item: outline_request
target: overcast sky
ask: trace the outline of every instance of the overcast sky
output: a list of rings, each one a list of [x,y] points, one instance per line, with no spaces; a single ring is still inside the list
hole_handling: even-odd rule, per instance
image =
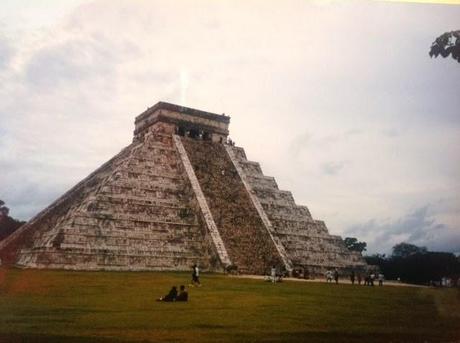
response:
[[[231,116],[230,135],[244,149],[250,159],[260,162],[266,175],[274,176],[281,189],[292,191],[298,204],[307,205],[315,218],[325,220],[330,233],[356,237],[369,243],[369,253],[389,252],[394,244],[404,241],[438,250],[460,252],[460,64],[451,59],[429,59],[429,46],[439,34],[460,28],[460,6],[370,1],[168,1],[14,1],[0,2],[0,197],[11,208],[11,216],[27,220],[128,144],[132,138],[134,117],[158,101],[166,101]]]

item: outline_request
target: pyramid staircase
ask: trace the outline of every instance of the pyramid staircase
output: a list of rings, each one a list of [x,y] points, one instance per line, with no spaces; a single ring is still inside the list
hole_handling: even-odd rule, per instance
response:
[[[366,264],[360,253],[349,251],[340,236],[330,235],[323,221],[313,219],[307,207],[296,205],[291,192],[280,190],[274,178],[264,175],[259,163],[248,160],[243,148],[239,147],[227,146],[229,154],[240,172],[241,177],[248,186],[248,193],[254,194],[268,218],[271,226],[270,230],[281,243],[287,252],[293,268],[298,268],[310,275],[323,275],[327,269],[356,270],[365,269]]]
[[[227,153],[223,144],[199,141],[189,138],[181,138],[194,169],[212,214],[228,252],[232,264],[238,266],[238,272],[254,274],[269,270],[272,265],[281,265],[282,262],[264,226],[262,221],[253,205],[239,176]]]

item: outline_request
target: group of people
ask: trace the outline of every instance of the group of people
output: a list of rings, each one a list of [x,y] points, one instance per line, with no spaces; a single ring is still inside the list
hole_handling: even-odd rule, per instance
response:
[[[157,299],[157,301],[172,302],[178,301],[187,302],[188,300],[188,293],[184,285],[180,285],[180,291],[178,292],[176,286],[173,286],[167,295],[164,296]],[[199,272],[200,274],[199,268],[197,264],[195,264],[192,268],[192,279],[191,284],[188,285],[191,286],[196,286],[200,287],[201,285],[199,278]]]
[[[181,285],[179,293],[177,290],[177,286],[173,286],[167,295],[164,296],[157,299],[157,301],[172,302],[176,301],[181,302],[179,301],[187,302],[189,297],[184,285]],[[383,286],[384,275],[380,273],[377,275],[374,273],[368,273],[364,279],[364,285],[370,286],[374,286],[374,281],[378,279],[379,286]],[[199,268],[196,263],[192,268],[192,279],[189,286],[195,287],[193,286],[201,287],[200,278],[199,280],[200,272]],[[337,268],[334,270],[327,270],[325,274],[327,283],[332,283],[334,280],[337,285],[339,282],[339,273]],[[265,280],[274,283],[282,281],[282,275],[278,275],[276,272],[276,267],[272,266],[269,276],[266,276]],[[360,286],[363,280],[362,274],[352,271],[350,275],[350,280],[352,284],[355,284],[355,279]]]
[[[364,285],[370,286],[374,286],[374,281],[378,280],[379,286],[383,286],[384,276],[384,275],[380,273],[377,275],[373,273],[371,273],[367,275],[364,280]]]
[[[380,273],[376,275],[375,273],[368,273],[364,278],[364,285],[370,286],[374,286],[374,282],[377,280],[379,284],[379,286],[383,286],[384,278],[385,280],[384,275]],[[330,270],[326,271],[326,282],[330,283],[334,280],[337,285],[339,281],[339,274],[337,269],[333,270],[335,271]],[[353,270],[350,275],[350,280],[353,286],[356,280],[359,285],[363,282],[363,278],[360,273],[356,274]]]
[[[270,270],[270,274],[269,275],[265,275],[264,280],[267,281],[274,283],[281,282],[283,281],[283,273],[277,273],[277,271],[276,266],[272,266]]]
[[[333,279],[337,285],[339,281],[339,274],[337,269],[333,270],[335,271],[328,270],[326,273],[326,282],[328,283],[332,283]]]
[[[176,286],[173,286],[167,295],[164,296],[157,299],[157,301],[172,302],[176,301],[179,302],[179,301],[186,302],[188,301],[188,293],[186,290],[184,285],[182,285],[181,284],[179,294]]]

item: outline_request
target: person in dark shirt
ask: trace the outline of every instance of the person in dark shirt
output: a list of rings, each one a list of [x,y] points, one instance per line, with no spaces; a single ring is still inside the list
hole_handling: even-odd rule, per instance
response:
[[[162,297],[156,300],[158,301],[171,302],[176,301],[177,295],[177,290],[176,286],[173,286],[170,291],[166,296]]]
[[[180,286],[180,291],[176,299],[176,301],[180,301],[187,302],[188,300],[188,293],[185,289],[185,286],[183,285]]]
[[[352,271],[350,277],[350,279],[353,286],[355,282],[355,273],[356,272]]]
[[[201,285],[199,278],[199,268],[197,264],[194,264],[192,268],[192,281],[191,285],[200,287]]]

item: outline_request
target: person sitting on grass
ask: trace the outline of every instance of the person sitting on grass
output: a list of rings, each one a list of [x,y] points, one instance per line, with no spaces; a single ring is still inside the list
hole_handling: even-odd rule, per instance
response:
[[[167,295],[163,297],[158,298],[157,301],[172,302],[176,301],[177,295],[177,290],[176,286],[173,286]]]
[[[188,293],[185,289],[185,286],[183,285],[180,286],[180,291],[177,297],[176,296],[176,301],[188,302]]]

